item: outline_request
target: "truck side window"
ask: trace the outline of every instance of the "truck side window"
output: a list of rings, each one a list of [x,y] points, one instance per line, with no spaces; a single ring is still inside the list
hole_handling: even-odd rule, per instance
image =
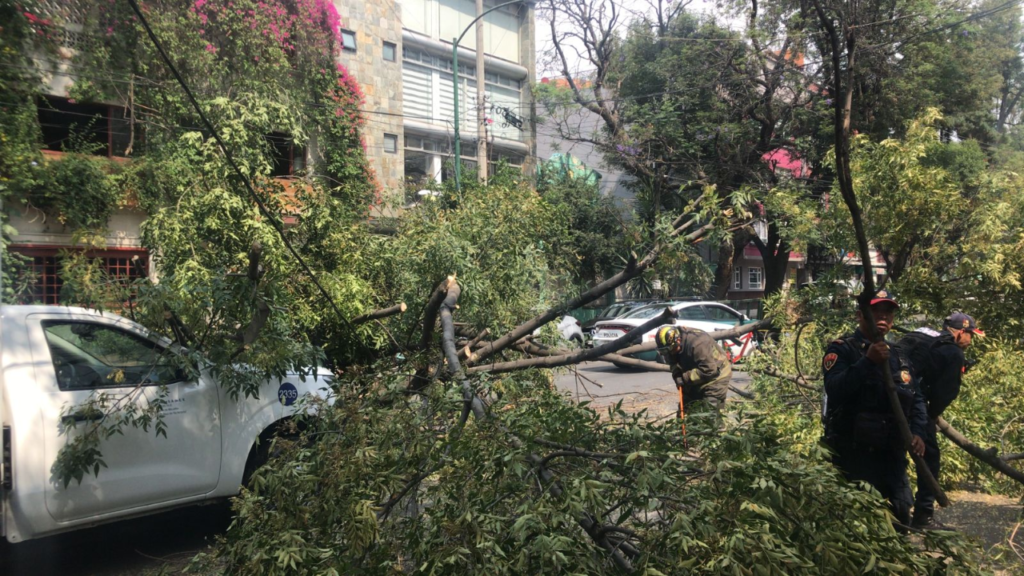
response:
[[[140,385],[162,385],[183,380],[183,372],[174,365],[170,352],[149,340],[119,329],[101,324],[72,321],[44,321],[43,326],[60,390],[76,390],[115,387],[132,387]]]

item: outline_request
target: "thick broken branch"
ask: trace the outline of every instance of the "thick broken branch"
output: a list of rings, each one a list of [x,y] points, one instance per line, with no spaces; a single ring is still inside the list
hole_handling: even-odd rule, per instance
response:
[[[482,330],[468,342],[464,348],[459,351],[459,356],[461,360],[464,360],[472,355],[472,350],[479,345],[480,342],[490,334],[490,330],[486,328]]]
[[[433,337],[438,310],[447,294],[449,285],[455,280],[454,276],[449,276],[440,283],[431,294],[425,307],[424,312],[423,327],[419,347],[420,349],[424,350],[428,348]]]
[[[570,364],[574,364],[599,357],[616,351],[626,347],[629,343],[639,338],[649,330],[670,322],[675,318],[675,314],[670,308],[666,308],[662,313],[617,339],[613,341],[594,348],[559,356],[552,356],[537,358],[530,358],[521,360],[474,367],[467,371],[472,374],[480,372],[499,373],[534,367],[551,368]]]
[[[387,317],[405,312],[408,308],[404,302],[387,308],[381,309],[359,316],[352,320],[352,324],[355,325],[369,321]]]
[[[606,354],[596,359],[653,371],[671,372],[671,368],[667,365],[651,361],[646,361],[629,357],[619,354]]]
[[[1006,460],[999,457],[995,449],[985,450],[965,437],[940,416],[936,422],[939,429],[949,440],[979,460],[987,464],[1020,484],[1024,484],[1024,472],[1013,467]]]
[[[260,268],[259,263],[262,252],[262,245],[257,241],[252,244],[248,254],[249,258],[249,262],[247,276],[254,283],[258,281],[260,277]]]

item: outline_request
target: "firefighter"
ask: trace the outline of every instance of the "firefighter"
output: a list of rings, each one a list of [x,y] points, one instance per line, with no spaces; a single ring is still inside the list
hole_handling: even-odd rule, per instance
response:
[[[681,388],[686,402],[701,400],[705,400],[720,412],[725,404],[731,373],[731,364],[714,339],[706,332],[696,329],[674,326],[662,326],[656,334],[657,347],[671,367],[673,378],[677,387]]]
[[[940,474],[940,452],[937,440],[937,420],[959,394],[963,374],[966,370],[965,350],[971,345],[973,337],[985,337],[974,318],[961,312],[955,312],[944,319],[942,331],[926,328],[920,328],[905,335],[898,344],[908,354],[915,369],[915,381],[926,402],[928,421],[923,439],[925,446],[924,460],[937,482]],[[934,505],[937,495],[919,479],[911,527],[928,530],[949,530],[944,525],[934,519]]]
[[[888,362],[904,415],[907,419],[913,436],[912,449],[918,455],[925,453],[923,438],[927,422],[924,399],[912,385],[913,373],[909,360],[895,348],[891,348],[884,340],[872,343],[867,337],[870,327],[859,309],[857,319],[859,326],[855,332],[832,342],[828,347],[822,361],[825,384],[823,407],[825,442],[833,451],[833,462],[849,481],[865,481],[877,489],[888,502],[897,522],[897,529],[904,533],[909,524],[912,496],[906,470],[907,462],[904,447],[883,380],[883,365]],[[870,301],[875,331],[883,337],[890,331],[898,308],[896,300],[885,290],[878,290]]]

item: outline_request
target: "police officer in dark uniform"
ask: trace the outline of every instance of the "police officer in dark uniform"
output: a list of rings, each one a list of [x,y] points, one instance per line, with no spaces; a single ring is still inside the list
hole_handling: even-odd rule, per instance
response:
[[[673,377],[678,387],[682,388],[685,401],[706,400],[719,411],[724,407],[731,375],[731,363],[715,341],[707,332],[692,328],[672,326],[662,326],[656,334],[657,346],[665,359],[671,366]]]
[[[961,312],[956,312],[945,318],[942,331],[921,328],[904,336],[900,341],[900,345],[909,355],[915,370],[915,381],[926,402],[928,420],[923,438],[925,446],[924,460],[937,482],[940,474],[940,451],[937,441],[937,428],[936,421],[959,394],[962,378],[966,365],[964,352],[971,344],[974,336],[985,337],[974,318]],[[911,526],[918,529],[935,530],[949,529],[934,519],[934,506],[936,495],[929,486],[919,479]]]
[[[858,309],[857,318],[860,327],[851,334],[830,344],[822,361],[825,384],[823,411],[826,444],[834,450],[833,461],[847,480],[868,482],[888,500],[901,532],[909,525],[912,496],[906,471],[907,461],[900,433],[883,381],[883,363],[888,362],[901,405],[913,435],[912,450],[919,455],[924,453],[923,437],[927,423],[924,399],[912,385],[913,374],[909,359],[883,341],[872,343],[866,335],[870,331],[867,322]],[[875,331],[884,338],[892,326],[898,304],[886,290],[878,290],[870,301]]]

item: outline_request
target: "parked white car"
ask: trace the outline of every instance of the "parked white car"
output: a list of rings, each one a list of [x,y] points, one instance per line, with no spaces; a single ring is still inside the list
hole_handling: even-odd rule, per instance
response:
[[[576,343],[578,345],[582,345],[584,341],[584,337],[581,324],[574,316],[565,315],[560,321],[557,327],[559,332],[565,340]]]
[[[566,315],[560,319],[556,327],[559,334],[564,340],[575,343],[577,345],[582,345],[584,340],[581,323],[572,316]],[[541,328],[537,328],[532,333],[534,337],[541,335]]]
[[[698,302],[662,302],[639,308],[619,318],[597,322],[592,342],[595,347],[617,339],[633,329],[659,314],[670,306],[677,314],[674,325],[698,329],[711,333],[716,331],[728,329],[751,321],[747,316],[724,304],[708,301]],[[727,343],[730,358],[737,359],[750,354],[757,345],[752,338],[747,338],[742,341],[731,341]],[[660,360],[660,355],[653,350],[632,356],[646,360]],[[657,328],[644,333],[637,343],[645,343],[653,341],[657,332]]]
[[[330,378],[321,368],[317,377],[292,375],[268,381],[259,389],[259,398],[234,397],[205,370],[193,380],[163,358],[179,351],[171,342],[120,316],[78,308],[46,306],[1,306],[0,311],[0,416],[3,458],[0,464],[0,533],[11,543],[238,494],[244,476],[266,457],[266,447],[276,428],[295,414],[299,399],[309,393],[326,397]],[[161,385],[166,386],[166,403],[162,412],[167,438],[132,427],[99,442],[106,468],[65,485],[52,472],[58,452],[96,415],[84,413],[62,414],[62,408],[80,405],[96,392],[119,398],[142,382],[144,401],[152,401]],[[65,431],[70,418],[79,423],[76,430]]]

